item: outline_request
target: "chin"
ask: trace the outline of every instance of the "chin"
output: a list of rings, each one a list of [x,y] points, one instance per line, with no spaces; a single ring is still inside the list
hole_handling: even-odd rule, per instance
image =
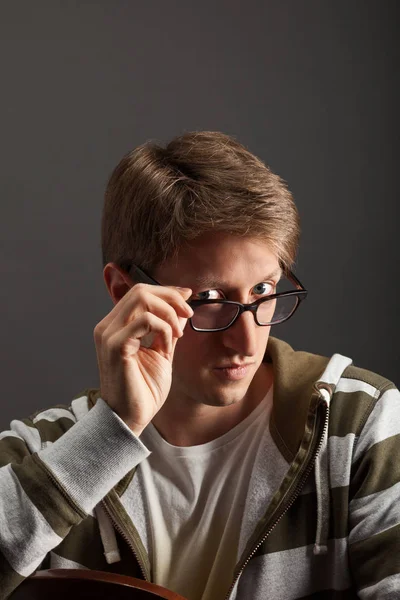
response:
[[[214,395],[206,396],[203,401],[204,404],[211,406],[219,407],[230,406],[239,403],[243,400],[246,395],[247,387],[246,389],[241,391],[237,390],[233,391],[231,390],[227,390],[221,393],[216,392]]]

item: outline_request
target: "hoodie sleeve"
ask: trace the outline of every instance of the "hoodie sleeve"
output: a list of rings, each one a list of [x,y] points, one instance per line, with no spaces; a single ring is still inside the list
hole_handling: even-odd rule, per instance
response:
[[[391,384],[380,395],[362,430],[355,448],[350,488],[349,537],[349,556],[351,568],[359,596],[363,600],[391,600],[399,597],[400,589],[400,392]]]
[[[50,551],[60,544],[73,526],[79,524],[111,489],[132,469],[149,455],[149,451],[100,397],[96,404],[87,414],[77,421],[74,413],[70,409],[58,407],[44,411],[29,419],[11,421],[10,430],[0,434],[0,600],[6,598],[24,579],[35,571]]]

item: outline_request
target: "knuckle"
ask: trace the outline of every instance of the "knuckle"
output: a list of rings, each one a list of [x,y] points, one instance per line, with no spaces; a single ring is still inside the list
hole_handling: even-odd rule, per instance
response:
[[[144,329],[145,331],[150,332],[155,327],[154,316],[150,311],[146,310],[146,311],[142,312],[140,316],[136,319],[135,324],[135,329],[142,330]]]
[[[94,327],[93,334],[94,338],[96,341],[100,341],[102,338],[103,333],[104,331],[104,327],[102,323],[100,322]]]
[[[134,288],[139,296],[143,296],[148,290],[148,285],[140,282],[135,285]]]
[[[145,310],[142,314],[141,317],[141,321],[147,323],[145,324],[151,323],[149,322],[153,320],[153,315],[149,310]]]
[[[138,289],[136,293],[136,303],[135,301],[136,306],[140,305],[144,307],[148,307],[149,303],[149,292],[150,294],[149,288],[150,286],[146,284],[141,283],[137,284],[138,288]]]

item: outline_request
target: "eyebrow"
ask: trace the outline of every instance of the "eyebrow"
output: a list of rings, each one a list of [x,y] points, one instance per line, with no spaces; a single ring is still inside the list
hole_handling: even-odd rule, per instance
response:
[[[195,283],[195,287],[205,288],[209,289],[220,288],[228,288],[229,284],[221,279],[215,278],[212,276],[197,276],[194,281]],[[275,277],[279,275],[281,276],[283,272],[281,268],[279,267],[265,276],[265,277],[260,279],[259,282],[267,280]]]

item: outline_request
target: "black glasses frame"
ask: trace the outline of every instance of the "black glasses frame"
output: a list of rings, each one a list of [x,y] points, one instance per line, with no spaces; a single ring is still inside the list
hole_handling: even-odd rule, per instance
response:
[[[188,318],[193,331],[202,332],[211,332],[224,331],[233,325],[242,313],[249,311],[253,314],[256,324],[260,326],[272,326],[286,321],[293,316],[300,304],[307,296],[308,292],[300,281],[291,270],[287,270],[286,275],[299,289],[290,291],[273,294],[265,298],[261,298],[253,303],[247,304],[243,304],[239,302],[221,299],[211,299],[186,301],[194,309],[195,307],[207,304],[230,304],[238,307],[237,313],[228,325],[222,328],[210,329],[204,329],[196,328],[192,322],[192,318]],[[259,304],[279,298],[288,296],[297,296],[297,302],[291,313],[286,317],[278,321],[271,323],[259,323],[257,316],[257,311]],[[161,286],[162,285],[135,264],[120,265],[125,270],[132,276],[133,268],[139,276],[141,282],[153,285]]]

